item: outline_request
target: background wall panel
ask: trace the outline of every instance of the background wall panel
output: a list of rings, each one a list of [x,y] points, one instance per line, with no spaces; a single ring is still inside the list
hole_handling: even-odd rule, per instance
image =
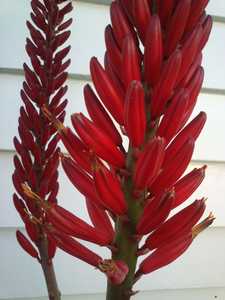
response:
[[[224,240],[225,228],[210,228],[197,238],[193,244],[183,256],[174,263],[153,273],[148,276],[144,276],[140,282],[134,287],[138,290],[156,290],[173,289],[194,288],[223,287],[225,274],[224,260],[225,244]],[[21,250],[15,240],[15,229],[0,229],[0,243],[1,247],[0,256],[1,267],[0,278],[0,299],[9,298],[13,299],[21,297],[28,298],[44,296],[45,292],[41,270],[38,264],[24,252]],[[61,290],[63,295],[104,293],[106,283],[104,275],[82,262],[64,253],[59,250],[56,256],[55,265]],[[97,251],[106,258],[107,254],[102,249]],[[168,300],[166,297],[160,300]],[[195,300],[192,297],[188,300]]]

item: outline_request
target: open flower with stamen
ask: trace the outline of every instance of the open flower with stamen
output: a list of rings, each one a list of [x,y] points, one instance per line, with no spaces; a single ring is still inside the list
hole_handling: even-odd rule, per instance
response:
[[[114,0],[110,7],[111,25],[106,26],[105,35],[106,51],[103,67],[95,56],[90,60],[90,71],[94,87],[84,86],[84,96],[89,118],[80,113],[73,114],[71,118],[74,131],[64,127],[58,118],[48,108],[43,111],[51,124],[57,128],[60,136],[71,157],[60,155],[63,168],[70,180],[86,199],[86,204],[93,226],[85,223],[57,205],[45,210],[47,218],[57,233],[52,232],[53,237],[62,234],[61,248],[72,255],[84,259],[83,252],[73,240],[75,236],[109,248],[112,253],[111,260],[101,261],[99,268],[108,275],[107,300],[129,300],[134,293],[132,289],[136,281],[143,275],[154,271],[172,262],[188,249],[196,235],[211,224],[214,218],[210,216],[202,223],[197,224],[203,215],[206,206],[205,199],[196,200],[173,215],[173,209],[186,201],[198,187],[204,178],[205,168],[195,169],[188,174],[185,173],[191,160],[196,143],[206,121],[206,115],[203,111],[189,122],[203,82],[204,74],[201,64],[202,60],[202,50],[208,39],[212,24],[212,18],[206,15],[205,10],[208,1],[180,0],[176,1]],[[150,255],[139,264],[138,258],[150,251]],[[31,164],[29,159],[23,163]],[[89,259],[91,265],[97,264]]]

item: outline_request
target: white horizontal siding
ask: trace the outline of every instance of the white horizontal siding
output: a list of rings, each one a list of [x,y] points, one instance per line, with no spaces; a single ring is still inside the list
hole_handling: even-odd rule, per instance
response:
[[[210,300],[214,299],[223,300],[225,297],[225,288],[206,288],[202,289],[189,289],[171,290],[173,289],[161,291],[140,292],[132,298],[135,300],[147,300],[151,299],[158,300],[181,300],[179,299],[186,300]],[[83,295],[64,296],[63,299],[66,300],[105,300],[105,294],[94,294],[90,295],[87,294]],[[43,300],[47,300],[47,298],[29,298],[29,300]],[[22,298],[19,300],[28,300],[27,298]],[[5,298],[1,300],[6,300]],[[13,298],[9,300],[14,300]]]
[[[194,158],[198,160],[219,161],[225,161],[225,139],[220,137],[219,132],[224,126],[225,95],[200,94],[197,106],[193,115],[194,116],[203,110],[208,114],[208,118],[207,123],[200,137],[197,142]],[[2,105],[0,112],[0,127],[2,131],[7,133],[2,136],[0,140],[0,149],[7,150],[12,150],[13,146],[12,139],[17,133],[19,110],[22,101],[20,99],[20,91],[22,84],[23,76],[17,75],[12,75],[0,74],[0,88],[3,100],[5,105]],[[67,116],[66,123],[70,125],[70,115],[75,112],[85,111],[83,96],[82,90],[85,82],[71,79],[68,83],[69,89],[67,96],[69,103],[67,109]]]
[[[109,20],[109,15],[108,6],[79,2],[74,2],[75,8],[72,14],[74,18],[74,22],[72,26],[72,34],[70,40],[72,46],[71,57],[73,58],[71,66],[69,70],[72,73],[85,74],[89,74],[89,61],[92,56],[97,56],[102,62],[104,53],[104,29]],[[1,45],[0,68],[21,68],[24,61],[28,61],[24,49],[25,38],[28,34],[25,25],[25,20],[29,18],[29,1],[23,0],[11,0],[11,6],[8,5],[8,0],[1,0],[0,23],[0,33],[1,39],[5,42]],[[225,23],[221,23],[215,22],[209,42],[204,52],[205,54],[204,63],[206,71],[204,86],[208,88],[214,88],[225,89],[225,60],[225,42]],[[13,17],[5,18],[6,15]]]
[[[138,290],[155,290],[174,289],[195,288],[218,287],[224,286],[225,270],[225,262],[224,258],[225,248],[225,243],[224,239],[225,233],[225,228],[210,228],[198,237],[193,244],[183,256],[174,263],[151,274],[143,277],[141,281],[134,288]],[[0,298],[17,298],[21,297],[28,298],[45,296],[45,288],[41,272],[40,267],[36,262],[20,249],[15,240],[15,235],[14,230],[6,230],[0,229],[0,242],[1,246],[0,257],[1,266],[0,279]],[[104,275],[95,270],[91,267],[58,250],[55,261],[55,265],[59,283],[63,295],[70,295],[96,293],[104,293],[106,282]],[[106,257],[108,256],[101,249],[100,253]],[[167,298],[158,298],[164,300],[169,300]],[[188,298],[192,300],[196,298]]]
[[[225,8],[224,1],[222,0],[212,0],[209,2],[208,9],[209,13],[210,13],[214,15],[221,16],[225,17]]]

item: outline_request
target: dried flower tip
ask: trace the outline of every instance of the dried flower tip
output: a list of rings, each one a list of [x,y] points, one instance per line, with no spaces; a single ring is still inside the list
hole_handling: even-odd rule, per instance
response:
[[[43,105],[42,107],[42,111],[45,116],[48,120],[52,122],[52,123],[58,131],[59,132],[66,130],[66,129],[62,122],[61,122],[55,117],[53,115],[48,109],[46,105]]]
[[[105,273],[109,280],[112,284],[119,285],[123,283],[129,271],[128,267],[127,267],[126,263],[121,260],[116,260],[116,261],[109,259],[111,260],[104,260],[99,263],[99,266],[98,266],[101,271]]]
[[[38,225],[36,224],[42,225],[43,223],[41,219],[39,219],[30,213],[27,209],[26,207],[24,210],[25,214],[29,217],[30,222],[34,223],[32,224]]]
[[[42,203],[42,199],[38,196],[40,195],[38,195],[32,191],[30,187],[26,184],[22,184],[22,188],[25,194],[25,195],[34,200],[38,202],[40,202],[41,201]]]
[[[197,237],[198,235],[199,234],[204,230],[211,225],[216,218],[214,216],[212,212],[210,212],[209,216],[200,223],[193,227],[192,230],[192,237],[193,239]]]

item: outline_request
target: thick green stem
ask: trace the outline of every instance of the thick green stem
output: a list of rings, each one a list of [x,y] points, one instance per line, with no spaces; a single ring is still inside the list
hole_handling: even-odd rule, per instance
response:
[[[49,260],[48,255],[48,242],[46,237],[43,237],[38,246],[41,260],[41,264],[45,279],[48,292],[48,294],[49,300],[60,300],[61,298],[61,294],[58,288],[53,264],[51,260]]]
[[[118,260],[122,260],[126,263],[129,268],[129,272],[124,282],[120,285],[112,285],[109,281],[107,288],[107,300],[129,300],[131,296],[132,288],[134,281],[134,276],[136,267],[137,259],[136,253],[137,249],[137,242],[135,241],[133,233],[130,230],[129,225],[125,225],[123,221],[119,220],[117,226],[117,231],[116,244],[118,248],[118,252],[113,255],[113,259]]]
[[[121,260],[125,262],[129,268],[129,272],[124,282],[120,285],[113,285],[108,280],[107,289],[107,293],[106,300],[129,300],[133,293],[132,288],[134,284],[134,278],[136,269],[137,259],[138,240],[136,238],[136,225],[138,221],[142,208],[141,202],[136,201],[133,197],[133,185],[132,180],[133,179],[129,178],[125,180],[123,187],[128,206],[128,219],[124,219],[123,217],[117,219],[116,226],[116,234],[115,243],[117,250],[112,256],[112,260]],[[132,151],[131,147],[128,152],[127,161],[127,170],[132,171],[133,166]]]

